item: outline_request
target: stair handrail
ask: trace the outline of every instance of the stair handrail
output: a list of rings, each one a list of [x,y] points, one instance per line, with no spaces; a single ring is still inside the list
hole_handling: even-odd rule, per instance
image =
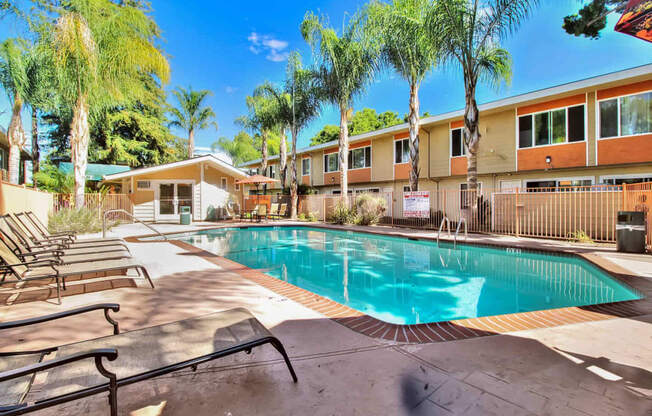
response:
[[[106,222],[107,214],[111,213],[118,212],[128,215],[131,219],[145,226],[160,236],[165,240],[169,240],[166,236],[151,226],[147,224],[139,219],[135,217],[129,212],[123,209],[112,209],[104,212],[103,216],[102,227],[102,238],[106,238]]]
[[[457,239],[462,223],[464,224],[465,241],[467,240],[468,236],[467,222],[465,218],[463,216],[458,222],[454,238],[454,248],[456,247],[456,243]]]
[[[441,232],[445,223],[447,224],[448,232],[450,238],[451,236],[451,234],[450,221],[447,216],[444,216],[441,221],[437,236],[437,244],[439,247],[439,241]]]

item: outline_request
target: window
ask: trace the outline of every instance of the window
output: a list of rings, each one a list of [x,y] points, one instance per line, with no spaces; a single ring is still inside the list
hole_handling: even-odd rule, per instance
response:
[[[338,153],[332,153],[330,154],[324,155],[324,171],[328,173],[329,172],[335,172],[339,170],[339,166]]]
[[[334,195],[339,195],[341,194],[341,190],[339,189],[335,190],[333,190],[332,193]],[[353,190],[349,189],[347,192],[347,194],[353,194]]]
[[[409,139],[405,139],[401,140],[395,140],[395,164],[404,163],[408,163],[410,159],[409,152]]]
[[[547,145],[581,141],[585,140],[585,128],[584,105],[576,106],[520,116],[518,119],[519,129],[519,148],[526,148],[534,146],[543,146]]]
[[[266,169],[264,176],[266,176],[270,178],[274,178],[276,175],[276,165],[269,165]]]
[[[137,186],[137,189],[151,189],[151,181],[138,181],[136,182]]]
[[[600,138],[625,136],[652,133],[652,91],[644,93],[610,99],[599,102],[600,125]]]
[[[235,191],[240,191],[240,185],[239,183],[235,183],[234,185],[235,189]]]
[[[379,193],[381,189],[377,188],[358,188],[356,189],[355,190],[355,194],[370,193]]]
[[[0,169],[8,170],[8,157],[7,153],[4,149],[0,148]]]
[[[368,146],[363,148],[357,148],[349,151],[348,160],[348,169],[355,169],[366,168],[371,167],[371,148],[372,147]]]
[[[403,192],[411,192],[411,187],[408,185],[404,185],[403,188]]]
[[[557,179],[533,181],[526,181],[526,192],[553,192],[576,191],[583,190],[579,187],[585,187],[593,185],[593,179],[583,178],[569,178],[565,179]]]
[[[305,159],[302,159],[302,175],[305,176],[309,176],[311,171],[311,159],[307,158],[303,158]]]
[[[462,130],[463,129],[460,128],[451,130],[451,157],[463,156],[466,154],[465,149],[463,138]]]
[[[223,177],[221,179],[221,189],[226,190],[227,190],[227,178]]]
[[[640,174],[638,175],[616,175],[608,177],[602,177],[600,182],[604,184],[615,185],[631,184],[648,182],[652,182],[652,174]]]

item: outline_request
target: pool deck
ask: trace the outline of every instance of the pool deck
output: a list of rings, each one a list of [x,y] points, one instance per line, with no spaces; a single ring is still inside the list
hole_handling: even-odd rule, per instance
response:
[[[197,372],[181,371],[118,390],[121,415],[244,415],[261,414],[284,415],[458,415],[651,415],[652,409],[652,312],[647,302],[626,319],[606,312],[601,320],[560,324],[547,328],[506,331],[498,335],[443,342],[414,344],[365,336],[344,326],[321,313],[248,278],[239,270],[227,267],[172,243],[163,242],[129,243],[134,256],[146,263],[157,287],[152,291],[139,279],[114,278],[79,282],[60,307],[51,300],[22,303],[0,307],[0,320],[8,321],[98,302],[120,302],[121,310],[116,316],[125,331],[239,306],[247,307],[284,342],[299,376],[299,383],[293,385],[275,351],[267,347],[200,366]],[[502,244],[540,250],[575,250],[607,261],[645,287],[652,285],[652,256],[621,254],[606,246],[583,246],[555,241],[469,235],[469,243]],[[88,324],[89,316],[78,316],[44,325],[40,331],[10,331],[0,339],[0,348],[5,351],[66,343],[108,334],[111,327]],[[109,414],[105,396],[96,396],[35,413],[39,415]],[[364,227],[364,231],[381,231],[431,238],[437,233],[379,227]],[[122,225],[111,235],[134,236],[148,233],[141,225]],[[156,226],[164,232],[186,231],[190,228],[165,224]],[[97,322],[105,323],[98,312]]]

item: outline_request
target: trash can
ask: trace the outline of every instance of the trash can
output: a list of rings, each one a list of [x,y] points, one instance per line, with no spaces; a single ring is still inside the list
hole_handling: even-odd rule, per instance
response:
[[[617,251],[621,252],[636,253],[644,253],[646,249],[646,234],[645,213],[634,211],[619,211],[617,218],[616,231]]]
[[[180,209],[180,224],[183,225],[190,225],[191,223],[191,207],[189,206],[181,206]]]

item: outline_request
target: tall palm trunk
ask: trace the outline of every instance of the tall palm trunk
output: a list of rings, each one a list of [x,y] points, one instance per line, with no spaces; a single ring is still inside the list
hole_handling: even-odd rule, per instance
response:
[[[12,108],[12,114],[8,128],[8,131],[7,135],[10,147],[9,156],[9,179],[10,183],[19,184],[20,152],[24,145],[26,138],[22,123],[21,114],[23,102],[22,99],[17,92],[14,96],[14,100]]]
[[[281,188],[284,189],[286,184],[287,166],[286,167],[287,159],[287,153],[286,132],[286,128],[281,128],[281,134],[279,148],[280,177],[281,183]]]
[[[40,155],[40,150],[38,140],[39,133],[38,124],[38,118],[37,109],[34,107],[32,107],[31,121],[32,133],[32,171],[34,175],[39,171],[40,167],[39,161]],[[33,180],[33,184],[36,189],[36,180]]]
[[[193,157],[194,155],[194,129],[190,129],[189,131],[188,140],[188,157],[189,159]]]
[[[409,178],[409,183],[411,191],[418,191],[419,167],[419,100],[418,95],[419,85],[413,82],[410,86],[409,115],[409,147],[411,168]]]
[[[261,138],[261,150],[262,156],[261,167],[263,174],[267,170],[268,156],[267,135],[267,131],[262,131]]]
[[[290,166],[290,186],[291,204],[291,208],[290,215],[292,219],[296,219],[297,217],[298,193],[297,172],[296,154],[297,140],[297,131],[296,126],[293,126],[292,131],[291,163]]]
[[[348,207],[348,158],[349,148],[347,116],[347,106],[340,105],[340,120],[339,149],[339,159],[340,179],[341,201]]]
[[[79,208],[84,206],[85,202],[84,194],[85,190],[85,183],[88,153],[88,148],[90,139],[89,126],[89,110],[86,95],[80,95],[74,107],[71,125],[70,139],[71,149],[71,160],[73,165],[75,182],[74,189],[75,206]]]
[[[464,123],[464,137],[467,153],[467,181],[468,185],[467,200],[467,205],[476,208],[477,204],[477,155],[481,136],[479,132],[479,114],[475,96],[476,80],[465,76],[465,100]]]

